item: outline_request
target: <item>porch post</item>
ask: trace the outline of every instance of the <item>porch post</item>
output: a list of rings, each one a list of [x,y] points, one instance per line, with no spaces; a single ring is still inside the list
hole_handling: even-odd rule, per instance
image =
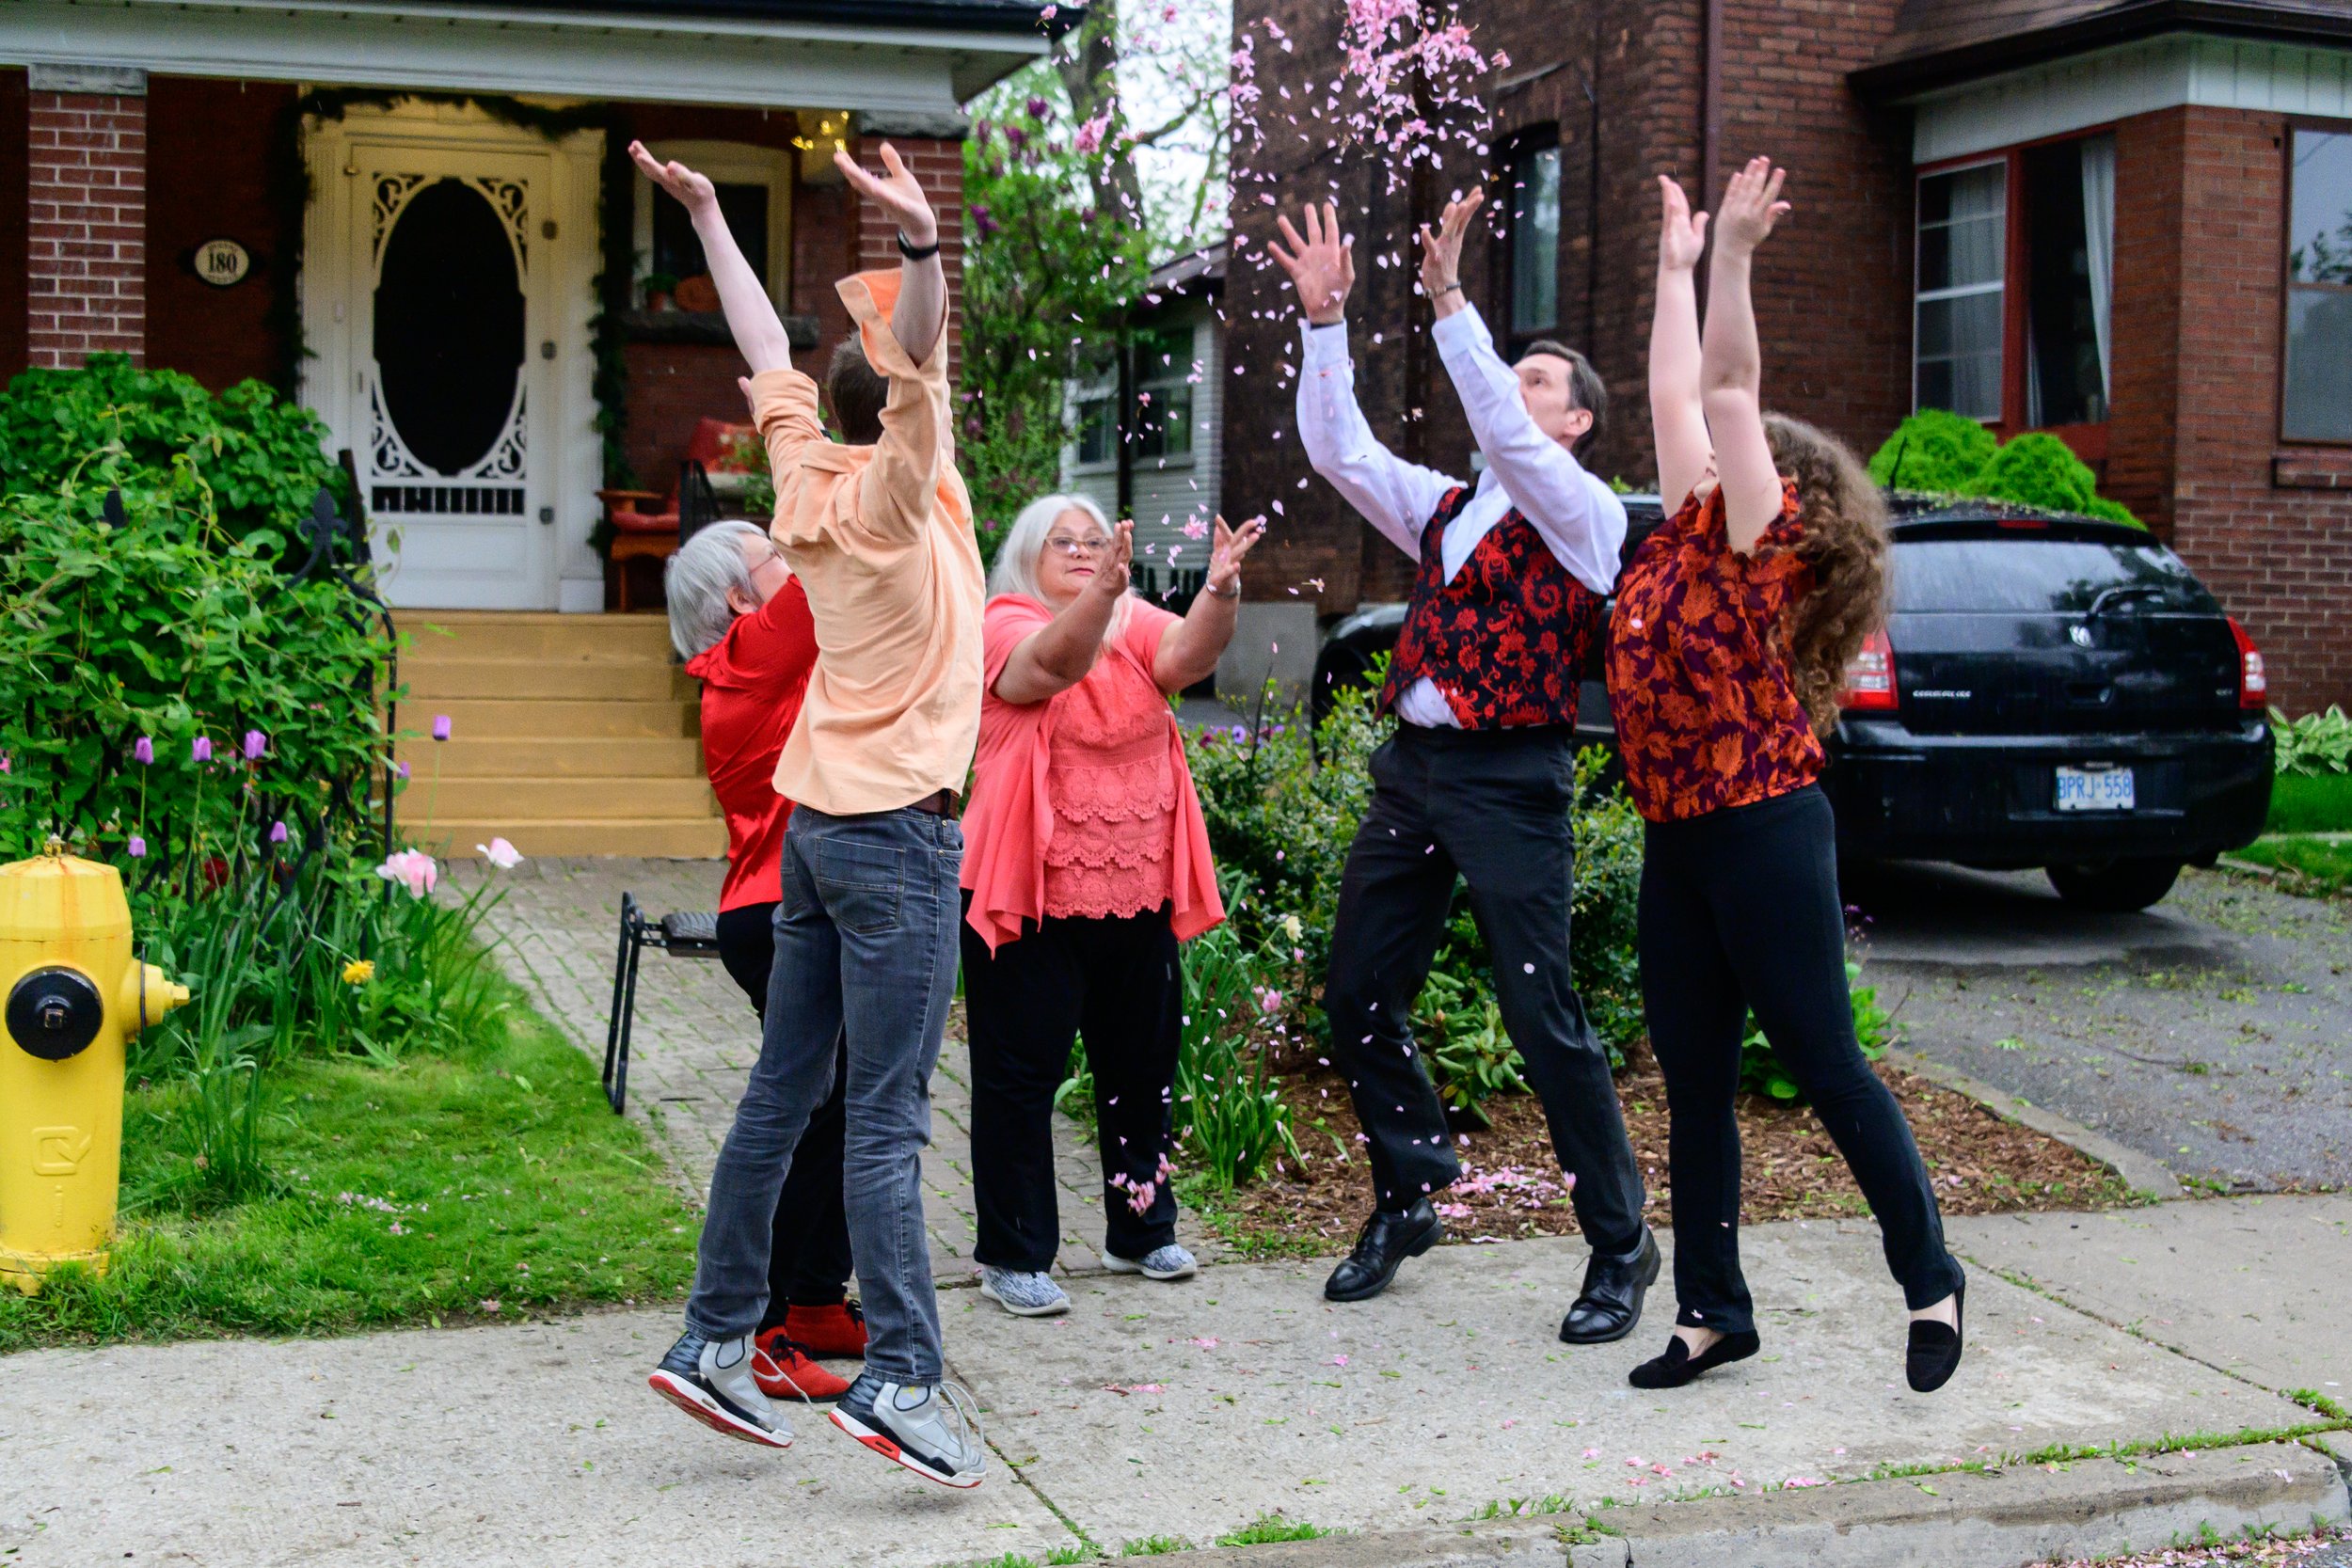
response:
[[[93,353],[119,352],[142,364],[145,353],[147,73],[138,68],[31,65],[28,84],[27,360],[32,367],[77,368]]]

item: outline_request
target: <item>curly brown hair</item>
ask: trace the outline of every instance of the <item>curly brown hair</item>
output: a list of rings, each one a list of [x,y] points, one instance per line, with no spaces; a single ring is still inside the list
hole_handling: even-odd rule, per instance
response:
[[[1841,440],[1807,422],[1770,412],[1764,416],[1765,432],[1777,469],[1796,482],[1803,525],[1796,554],[1812,567],[1813,586],[1787,613],[1782,629],[1796,693],[1818,735],[1826,736],[1837,721],[1847,669],[1868,634],[1883,626],[1886,609],[1888,540],[1884,499],[1861,460]]]

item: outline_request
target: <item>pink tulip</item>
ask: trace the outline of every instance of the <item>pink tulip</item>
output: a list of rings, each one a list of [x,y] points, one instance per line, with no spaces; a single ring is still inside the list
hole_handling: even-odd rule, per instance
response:
[[[511,869],[524,858],[507,839],[495,836],[488,845],[477,845],[477,850],[490,864],[499,869]]]
[[[422,898],[437,885],[437,863],[432,856],[417,849],[409,848],[394,853],[376,868],[376,874],[382,879],[405,886],[412,897]]]

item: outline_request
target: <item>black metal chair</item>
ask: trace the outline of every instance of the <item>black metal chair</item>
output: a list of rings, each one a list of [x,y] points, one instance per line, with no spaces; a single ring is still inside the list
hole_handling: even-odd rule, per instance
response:
[[[659,948],[676,958],[715,958],[720,957],[715,911],[675,911],[649,922],[632,893],[624,892],[621,910],[618,950],[602,1082],[608,1101],[616,1115],[625,1111],[630,1037],[640,954],[646,945]]]

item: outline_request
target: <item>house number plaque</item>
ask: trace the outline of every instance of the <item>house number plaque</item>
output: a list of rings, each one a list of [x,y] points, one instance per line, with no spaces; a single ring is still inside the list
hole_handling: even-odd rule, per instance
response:
[[[193,267],[198,277],[208,284],[224,288],[236,284],[248,275],[252,259],[245,246],[231,239],[218,238],[204,242],[196,247],[193,257]]]

